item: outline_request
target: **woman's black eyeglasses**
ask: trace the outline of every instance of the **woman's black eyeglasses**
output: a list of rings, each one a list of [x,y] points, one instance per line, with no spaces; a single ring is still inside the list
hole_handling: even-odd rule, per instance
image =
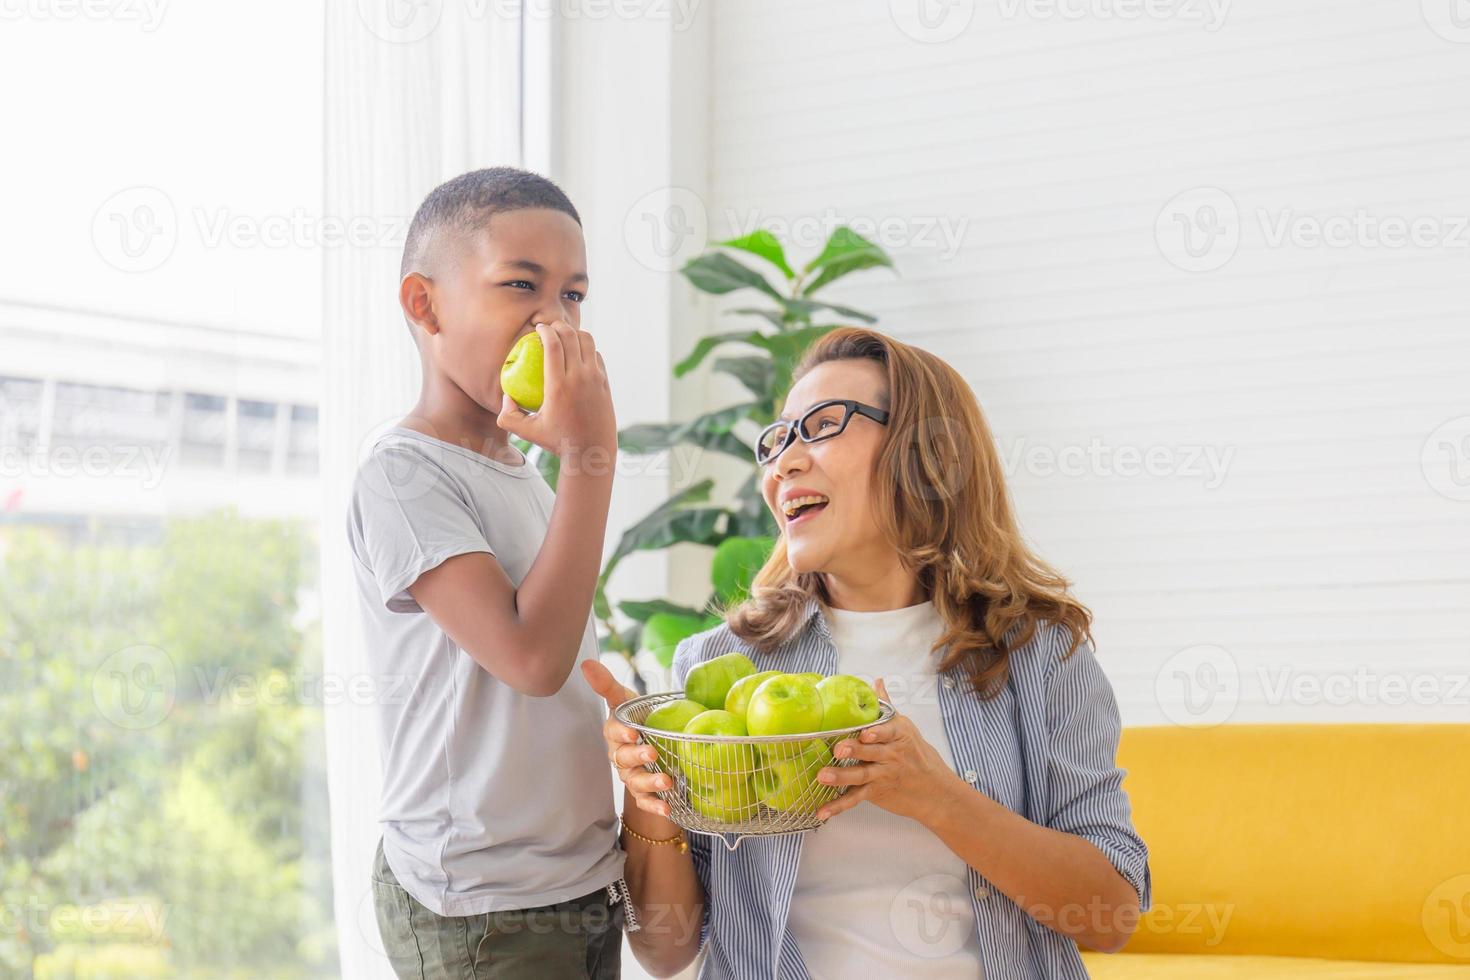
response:
[[[811,443],[834,437],[844,431],[853,414],[859,414],[885,425],[890,415],[887,411],[849,399],[834,399],[821,402],[808,409],[796,420],[778,420],[763,430],[756,443],[755,454],[758,464],[764,465],[774,460],[798,437],[804,442]]]

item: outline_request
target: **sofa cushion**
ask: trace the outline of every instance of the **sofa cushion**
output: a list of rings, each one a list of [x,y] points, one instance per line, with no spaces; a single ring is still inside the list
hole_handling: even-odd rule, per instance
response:
[[[1470,724],[1284,724],[1125,729],[1118,751],[1136,827],[1150,849],[1153,905],[1125,949],[1126,953],[1203,953],[1237,961],[1248,955],[1470,966]]]
[[[1435,964],[1394,963],[1258,956],[1222,956],[1119,953],[1112,955],[1083,953],[1084,964],[1093,980],[1177,980],[1182,977],[1191,980],[1277,980],[1317,979],[1326,980],[1467,980],[1470,976],[1470,964],[1459,966]]]

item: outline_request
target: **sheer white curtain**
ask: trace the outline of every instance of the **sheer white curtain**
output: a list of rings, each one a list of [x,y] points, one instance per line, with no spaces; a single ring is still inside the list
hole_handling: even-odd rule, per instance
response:
[[[325,672],[339,687],[341,697],[328,699],[326,722],[335,905],[343,977],[392,979],[373,916],[368,868],[379,833],[376,821],[380,776],[373,698],[382,689],[367,675],[345,530],[347,496],[359,457],[375,435],[411,408],[418,394],[419,362],[395,299],[403,234],[417,204],[436,183],[467,170],[492,165],[541,166],[545,148],[526,154],[522,138],[523,39],[521,22],[508,16],[519,5],[403,3],[398,0],[332,0],[327,4],[325,40],[325,210],[345,231],[342,246],[327,249],[324,260],[323,389],[320,414],[323,515],[321,549]],[[535,126],[532,139],[541,139],[545,126]]]

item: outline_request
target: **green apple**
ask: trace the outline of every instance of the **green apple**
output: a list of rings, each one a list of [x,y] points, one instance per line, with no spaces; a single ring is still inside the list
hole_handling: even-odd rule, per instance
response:
[[[649,714],[644,721],[644,726],[668,732],[682,732],[687,724],[696,716],[708,710],[704,705],[690,699],[679,699],[664,703]]]
[[[751,697],[746,716],[746,723],[750,734],[758,736],[786,735],[820,731],[824,710],[821,696],[812,680],[793,674],[782,674],[766,680],[757,688]]]
[[[701,663],[690,670],[685,681],[685,697],[698,702],[710,709],[724,709],[729,690],[740,679],[757,672],[754,663],[742,653],[732,652]]]
[[[880,718],[881,710],[877,694],[869,684],[860,678],[852,675],[835,675],[824,679],[816,685],[823,702],[824,710],[822,729],[828,731],[865,725]]]
[[[820,739],[811,739],[769,744],[757,747],[757,759],[761,766],[777,765],[807,751],[816,751],[820,748],[830,748]]]
[[[706,786],[725,781],[726,774],[737,773],[747,776],[754,767],[755,754],[749,744],[708,743],[686,741],[681,743],[680,762],[690,781]],[[711,709],[698,714],[685,725],[684,735],[746,736],[747,730],[744,719],[722,709]]]
[[[689,721],[706,710],[703,705],[688,699],[681,699],[665,703],[654,710],[642,722],[647,727],[675,733],[682,732]],[[678,747],[676,741],[653,737],[649,739],[659,753],[659,763],[672,766],[678,763]]]
[[[766,679],[779,675],[781,671],[769,670],[746,676],[737,681],[730,689],[726,697],[724,709],[744,719],[746,715],[750,699],[757,687]]]
[[[539,333],[534,331],[521,337],[512,347],[501,370],[501,387],[522,409],[533,412],[539,410],[544,401],[544,349]]]
[[[694,783],[689,784],[688,800],[695,811],[708,818],[719,822],[734,823],[749,819],[756,814],[760,802],[749,777],[733,777],[719,781],[715,786],[705,786]]]
[[[773,762],[770,757],[777,746],[766,746],[767,764],[753,776],[753,786],[761,801],[773,809],[788,810],[802,804],[802,812],[813,810],[835,793],[825,792],[832,789],[816,782],[818,771],[834,762],[831,750],[823,740],[813,739],[803,743],[785,743],[789,751],[799,749],[799,754]],[[808,792],[815,785],[817,793]]]
[[[817,672],[805,672],[795,675],[797,676],[809,679],[815,684],[819,683],[824,679],[824,675]]]

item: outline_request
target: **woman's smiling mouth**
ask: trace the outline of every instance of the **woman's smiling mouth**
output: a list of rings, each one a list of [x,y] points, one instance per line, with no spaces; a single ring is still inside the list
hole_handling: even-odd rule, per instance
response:
[[[799,496],[792,497],[782,502],[782,509],[786,519],[786,526],[791,527],[810,520],[826,508],[831,499],[821,494],[806,494]]]

